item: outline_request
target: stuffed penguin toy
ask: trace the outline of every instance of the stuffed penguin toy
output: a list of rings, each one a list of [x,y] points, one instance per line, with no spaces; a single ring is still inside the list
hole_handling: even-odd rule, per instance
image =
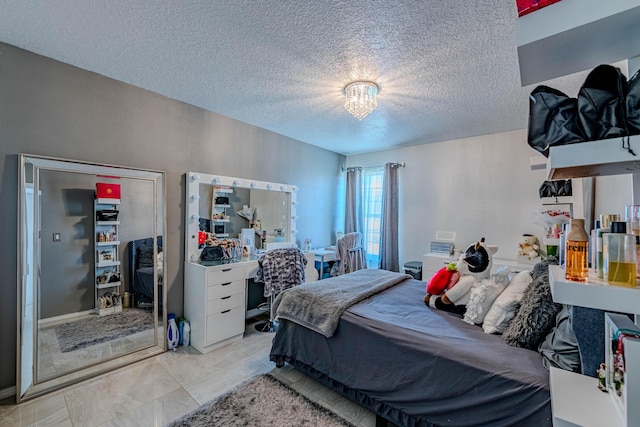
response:
[[[446,290],[443,294],[438,296],[427,294],[424,299],[426,306],[460,314],[464,314],[466,309],[466,305],[469,301],[471,290],[475,284],[490,277],[492,265],[492,257],[498,250],[497,246],[489,246],[484,244],[485,238],[483,237],[480,241],[469,246],[463,254],[461,254],[456,265],[458,271],[460,275],[457,281],[451,288]]]

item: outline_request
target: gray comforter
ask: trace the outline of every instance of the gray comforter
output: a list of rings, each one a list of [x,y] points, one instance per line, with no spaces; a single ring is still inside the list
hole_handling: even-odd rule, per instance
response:
[[[348,274],[295,287],[280,293],[273,303],[272,311],[276,319],[285,319],[300,324],[329,338],[333,335],[338,325],[339,318],[346,309],[368,297],[372,296],[405,280],[412,276],[383,270],[359,270]]]
[[[485,334],[480,327],[463,322],[460,316],[428,308],[424,305],[425,283],[410,279],[363,300],[344,311],[334,335],[328,338],[295,323],[283,319],[273,340],[270,357],[279,367],[285,361],[398,425],[422,427],[442,426],[473,427],[525,426],[530,427],[552,426],[548,373],[538,352],[509,346],[497,335]]]

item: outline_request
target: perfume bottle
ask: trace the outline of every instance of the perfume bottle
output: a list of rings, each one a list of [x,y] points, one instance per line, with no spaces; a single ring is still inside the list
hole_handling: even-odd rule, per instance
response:
[[[571,219],[570,228],[566,237],[566,252],[565,259],[566,271],[565,276],[567,280],[582,282],[586,282],[588,274],[588,243],[589,237],[584,227],[585,219]]]
[[[636,287],[636,236],[632,234],[626,234],[626,222],[611,222],[611,233],[605,233],[603,238],[604,266],[604,277],[607,283],[619,286]]]

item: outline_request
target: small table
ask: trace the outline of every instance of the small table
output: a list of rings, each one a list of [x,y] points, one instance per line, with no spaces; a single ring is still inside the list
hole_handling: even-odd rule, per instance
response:
[[[315,261],[318,261],[320,263],[319,274],[319,280],[323,279],[323,267],[325,262],[336,261],[336,251],[332,249],[319,248],[317,249],[312,249],[315,255]]]

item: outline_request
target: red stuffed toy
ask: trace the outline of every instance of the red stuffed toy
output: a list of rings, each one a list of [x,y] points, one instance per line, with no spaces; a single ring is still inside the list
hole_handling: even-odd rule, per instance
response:
[[[426,287],[426,291],[428,295],[439,295],[441,294],[455,285],[460,277],[460,273],[457,269],[457,265],[455,262],[451,262],[436,272],[428,281]]]

